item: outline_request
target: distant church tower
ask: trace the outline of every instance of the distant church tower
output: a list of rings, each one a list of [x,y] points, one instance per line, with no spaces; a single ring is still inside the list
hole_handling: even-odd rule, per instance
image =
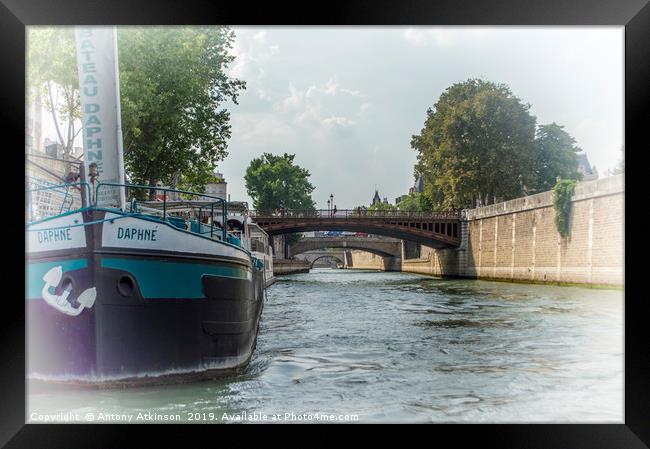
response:
[[[374,197],[373,197],[371,205],[373,205],[377,203],[381,203],[381,199],[377,189],[376,188]]]
[[[422,193],[424,190],[424,181],[422,176],[419,176],[416,180],[414,186],[409,189],[409,194],[416,193]]]

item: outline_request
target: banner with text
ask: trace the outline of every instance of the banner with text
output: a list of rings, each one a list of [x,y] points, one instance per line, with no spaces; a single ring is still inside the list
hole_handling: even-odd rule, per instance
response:
[[[87,183],[92,181],[96,169],[97,176],[94,182],[111,183],[124,183],[120,108],[119,99],[119,73],[117,69],[116,34],[115,27],[77,27],[76,31],[77,61],[80,86],[81,116],[83,132],[84,164]],[[98,192],[97,204],[101,206],[124,206],[124,189],[105,185]]]

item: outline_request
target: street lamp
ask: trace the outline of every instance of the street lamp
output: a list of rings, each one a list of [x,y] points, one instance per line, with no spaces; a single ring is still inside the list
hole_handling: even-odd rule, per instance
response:
[[[330,200],[332,208],[333,208],[334,204],[333,199],[333,194],[330,195]]]
[[[329,215],[330,207],[330,201],[328,198],[327,202],[328,208],[328,213]]]

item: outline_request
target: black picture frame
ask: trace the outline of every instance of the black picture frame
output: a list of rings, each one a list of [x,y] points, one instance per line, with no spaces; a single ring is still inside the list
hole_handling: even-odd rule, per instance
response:
[[[469,435],[480,438],[481,444],[527,448],[641,448],[650,446],[650,351],[647,347],[649,333],[643,305],[647,301],[644,286],[645,256],[648,252],[648,223],[646,205],[645,155],[649,149],[647,142],[650,65],[650,4],[645,0],[543,0],[531,1],[513,0],[473,1],[463,0],[425,1],[331,1],[316,5],[289,2],[282,4],[271,2],[256,4],[204,0],[162,1],[0,0],[0,73],[3,81],[0,90],[0,123],[3,130],[5,173],[12,175],[5,185],[5,213],[0,225],[4,238],[5,274],[1,279],[10,294],[2,298],[0,361],[0,445],[13,448],[52,447],[130,447],[135,445],[134,433],[142,433],[182,441],[184,446],[196,443],[197,435],[216,445],[219,434],[207,426],[168,426],[47,425],[25,424],[25,310],[20,298],[25,273],[15,253],[19,252],[24,228],[20,211],[25,197],[17,191],[23,183],[22,132],[24,125],[25,61],[25,25],[188,24],[224,24],[403,25],[625,25],[625,119],[626,170],[625,221],[625,423],[600,425],[570,424],[468,425],[462,428],[454,425],[440,425],[424,432],[430,442],[449,441],[463,442]],[[341,438],[311,427],[311,442],[319,432],[318,442],[338,444]],[[17,241],[10,254],[9,245]],[[249,440],[247,431],[242,440]]]

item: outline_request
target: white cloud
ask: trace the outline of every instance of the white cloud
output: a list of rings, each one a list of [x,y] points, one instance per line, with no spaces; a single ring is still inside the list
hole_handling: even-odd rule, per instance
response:
[[[260,31],[259,31],[253,34],[252,39],[255,41],[259,42],[266,43],[266,38],[267,34],[266,31],[262,31],[264,30]]]
[[[449,30],[427,28],[429,29],[417,28],[408,28],[403,35],[407,42],[417,46],[421,46],[433,44],[439,47],[447,47],[452,46],[455,42],[453,31]]]
[[[286,123],[283,119],[272,114],[258,113],[251,113],[247,114],[241,114],[233,117],[233,127],[247,131],[239,133],[236,138],[240,143],[257,145],[262,142],[269,144],[282,142],[294,137],[294,131],[290,125]]]
[[[407,42],[416,45],[420,45],[424,44],[426,36],[425,35],[426,33],[422,30],[412,28],[408,28],[403,32],[403,36]]]
[[[270,45],[267,39],[266,31],[259,31],[253,34],[241,31],[235,34],[237,37],[233,45],[232,54],[236,57],[229,71],[229,76],[241,79],[247,82],[249,88],[253,88],[257,91],[260,98],[265,99],[262,95],[259,95],[259,85],[265,76],[265,72],[263,66],[271,60],[275,55],[279,53],[279,45]]]
[[[336,95],[339,85],[337,81],[333,79],[329,79],[325,85],[323,89],[323,92],[327,95]]]
[[[349,119],[345,117],[334,116],[330,116],[330,117],[323,119],[322,122],[325,125],[331,127],[341,127],[346,128],[351,126],[355,124],[355,121]]]
[[[469,40],[482,40],[489,35],[489,29],[481,27],[420,27],[416,28],[407,28],[403,33],[403,38],[409,43],[416,46],[422,46],[433,45],[437,47],[445,48],[459,45]]]
[[[309,97],[314,96],[320,94],[330,96],[335,96],[341,93],[351,96],[356,97],[362,98],[365,96],[358,90],[341,87],[337,77],[331,77],[325,84],[320,86],[312,85],[306,90],[306,96]]]
[[[356,103],[363,95],[357,90],[342,88],[336,77],[331,77],[323,85],[311,85],[305,89],[300,89],[291,84],[289,86],[289,95],[280,101],[274,104],[274,111],[286,114],[289,121],[293,123],[309,126],[323,127],[327,129],[342,128],[350,128],[357,122],[346,115],[350,110],[357,109],[361,115],[369,106],[368,102],[360,105],[350,105],[341,98],[341,93],[348,101],[352,100]]]
[[[258,97],[259,98],[265,101],[269,101],[269,103],[272,99],[271,95],[264,89],[258,88],[256,92]]]
[[[428,109],[448,86],[475,76],[509,85],[514,93],[532,106],[531,113],[542,123],[555,122],[565,127],[601,172],[618,161],[623,140],[622,75],[623,29],[612,27],[445,27],[384,28],[271,27],[267,28],[234,27],[237,37],[237,71],[247,83],[247,89],[240,95],[240,104],[232,108],[232,137],[229,145],[230,155],[224,162],[223,170],[232,180],[232,197],[246,198],[245,190],[233,180],[241,178],[249,161],[264,151],[293,153],[300,165],[309,169],[315,186],[314,198],[322,207],[331,192],[337,195],[339,207],[352,207],[370,201],[376,183],[381,195],[391,199],[406,192],[413,182],[412,172],[417,154],[409,147],[410,137],[421,130]]]
[[[567,126],[567,130],[576,140],[577,145],[583,149],[587,154],[591,164],[597,166],[599,171],[609,168],[614,168],[619,159],[622,155],[621,151],[623,139],[622,133],[614,132],[612,125],[607,119],[593,119],[587,118],[582,120],[574,127]],[[619,129],[622,131],[622,125]]]
[[[362,93],[360,91],[356,90],[349,89],[345,88],[341,88],[341,92],[345,93],[352,96],[359,97],[364,97]]]

